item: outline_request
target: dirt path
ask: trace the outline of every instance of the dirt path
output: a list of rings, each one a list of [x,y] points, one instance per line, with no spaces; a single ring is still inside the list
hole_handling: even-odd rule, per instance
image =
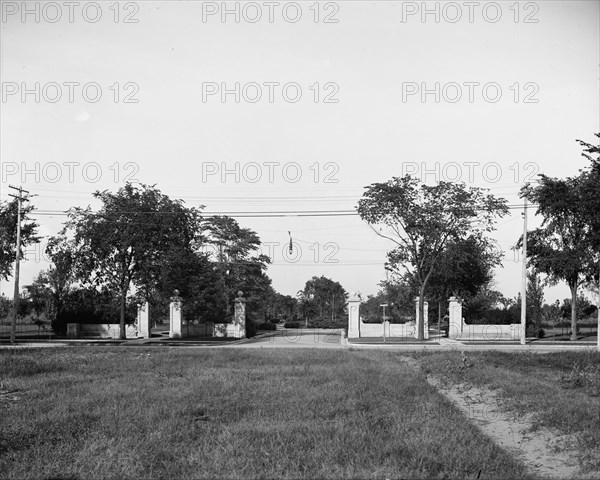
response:
[[[577,478],[600,479],[600,474],[582,476],[578,474],[577,453],[573,451],[553,451],[557,445],[569,445],[573,439],[566,436],[558,437],[545,430],[541,430],[531,433],[531,425],[525,417],[520,417],[500,410],[498,396],[492,391],[463,384],[447,386],[438,378],[433,376],[428,376],[426,380],[461,410],[469,420],[500,446],[513,454],[526,465],[532,474],[544,478],[570,479]]]

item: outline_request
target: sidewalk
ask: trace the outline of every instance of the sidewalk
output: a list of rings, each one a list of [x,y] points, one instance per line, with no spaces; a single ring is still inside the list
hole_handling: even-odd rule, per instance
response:
[[[542,353],[560,351],[579,351],[589,349],[598,349],[597,343],[592,341],[588,342],[574,342],[548,343],[535,340],[522,345],[517,341],[512,342],[499,340],[457,340],[435,336],[429,340],[420,341],[409,338],[399,338],[393,339],[387,338],[385,343],[382,338],[366,338],[346,339],[345,346],[352,348],[378,348],[399,350],[403,351],[436,350],[503,351],[507,352],[514,351],[526,351]]]
[[[595,341],[577,342],[549,342],[530,339],[526,345],[520,345],[519,341],[491,340],[457,340],[432,335],[429,340],[419,341],[413,338],[399,337],[386,337],[385,342],[382,337],[343,338],[339,329],[285,329],[276,331],[262,332],[252,338],[237,339],[215,338],[193,338],[171,339],[166,336],[158,336],[145,339],[130,339],[126,340],[110,339],[65,339],[33,341],[24,339],[11,344],[7,341],[0,342],[0,349],[21,348],[36,348],[84,346],[163,347],[190,348],[311,348],[386,349],[405,351],[439,350],[500,351],[527,351],[540,353],[562,351],[578,351],[598,348]]]

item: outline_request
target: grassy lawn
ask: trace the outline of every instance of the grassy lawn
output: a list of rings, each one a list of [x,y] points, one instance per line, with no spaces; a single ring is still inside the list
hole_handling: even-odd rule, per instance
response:
[[[575,449],[581,453],[585,471],[600,471],[600,353],[592,349],[582,352],[559,352],[547,354],[488,352],[471,352],[464,354],[459,352],[421,353],[414,355],[427,372],[439,374],[451,382],[472,384],[498,390],[502,400],[501,408],[518,416],[528,413],[535,428],[545,427],[558,435],[573,435],[576,442]]]
[[[422,373],[403,362],[399,355],[387,352],[359,352],[344,350],[272,350],[214,349],[206,350],[106,347],[74,347],[57,349],[0,350],[0,405],[2,409],[0,436],[0,477],[5,478],[337,478],[527,478],[523,467],[485,437],[427,383]]]

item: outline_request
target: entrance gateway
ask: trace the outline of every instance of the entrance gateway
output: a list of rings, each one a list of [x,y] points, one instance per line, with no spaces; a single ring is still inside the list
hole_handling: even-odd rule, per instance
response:
[[[187,321],[183,318],[183,300],[179,295],[179,291],[175,290],[173,295],[170,300],[170,304],[169,308],[170,316],[169,338],[175,339],[193,337],[215,337],[246,338],[246,298],[243,297],[243,292],[238,290],[238,295],[234,302],[234,320],[230,323],[223,323],[203,322],[199,320]],[[138,338],[151,338],[150,305],[146,302],[139,306],[136,325]]]
[[[521,337],[522,324],[518,323],[512,324],[467,324],[463,317],[463,306],[461,300],[453,296],[449,300],[449,320],[448,335],[450,339],[461,340],[474,340],[491,341],[495,340],[506,341],[518,341]],[[364,323],[360,317],[360,299],[355,296],[348,300],[348,338],[376,337],[381,338],[418,338],[418,296],[415,300],[415,314],[416,322],[409,322],[405,324],[391,324],[387,320],[380,324]],[[428,302],[424,302],[424,338],[429,340],[428,323]]]
[[[395,337],[418,338],[418,326],[419,318],[418,314],[419,300],[418,296],[415,300],[416,321],[403,324],[393,324],[386,320],[380,324],[364,323],[360,317],[360,305],[361,301],[358,297],[354,296],[348,300],[348,338],[375,337]],[[425,339],[429,339],[428,324],[428,302],[424,302],[424,331]]]

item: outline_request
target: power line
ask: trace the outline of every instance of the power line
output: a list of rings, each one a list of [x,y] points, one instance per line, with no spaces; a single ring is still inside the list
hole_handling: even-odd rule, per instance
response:
[[[356,210],[290,210],[286,211],[240,211],[200,212],[201,217],[206,217],[229,216],[235,218],[275,218],[291,216],[306,217],[317,217],[322,216],[326,217],[345,216],[360,216]],[[126,214],[147,214],[162,215],[181,214],[184,212],[178,211],[171,212],[167,211],[160,212],[154,211],[117,211],[111,213],[111,215]],[[59,215],[66,216],[70,212],[63,210],[36,210],[31,214],[40,216]],[[508,210],[519,210],[523,209],[523,205],[507,205]],[[529,204],[527,208],[535,208],[539,205],[533,204]],[[102,212],[89,212],[93,214],[98,214]],[[483,209],[473,209],[476,211],[483,211]]]

